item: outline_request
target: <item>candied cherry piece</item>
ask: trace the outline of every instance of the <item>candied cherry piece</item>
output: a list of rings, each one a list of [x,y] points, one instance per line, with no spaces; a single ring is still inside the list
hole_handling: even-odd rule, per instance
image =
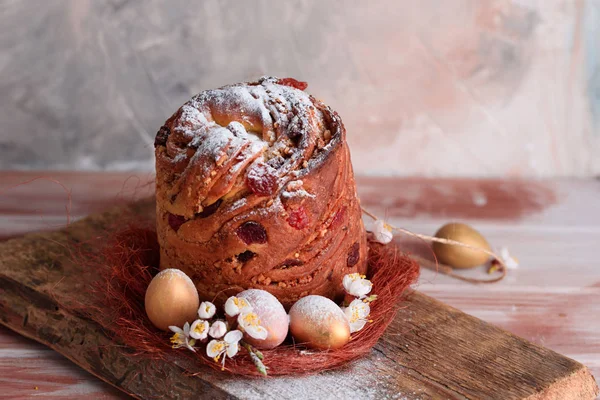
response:
[[[278,180],[276,174],[276,170],[269,165],[261,163],[262,164],[256,164],[251,167],[246,177],[246,184],[252,192],[260,196],[268,196],[276,193]]]
[[[237,228],[236,233],[243,242],[248,245],[256,243],[263,244],[267,242],[267,234],[265,228],[260,224],[256,222],[252,221],[248,221],[241,225]]]
[[[347,263],[347,267],[352,267],[358,263],[360,256],[360,246],[358,242],[355,242],[350,248],[348,252]]]
[[[301,90],[305,90],[308,86],[307,82],[299,81],[293,78],[282,78],[277,81],[278,84],[292,87]]]
[[[169,213],[168,216],[168,222],[172,229],[176,232],[180,229],[179,228],[188,220],[183,216],[177,215]]]
[[[334,216],[330,225],[330,229],[336,229],[343,221],[345,217],[347,207],[345,206],[344,206],[338,210]]]
[[[287,220],[289,225],[294,228],[298,230],[304,229],[308,226],[309,222],[309,218],[307,213],[303,206],[291,211]]]

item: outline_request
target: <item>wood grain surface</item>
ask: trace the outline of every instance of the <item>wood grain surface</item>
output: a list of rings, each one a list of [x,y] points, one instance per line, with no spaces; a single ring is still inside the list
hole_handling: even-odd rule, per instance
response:
[[[0,168],[153,170],[153,136],[164,121],[192,95],[207,89],[266,75],[289,76],[310,82],[307,90],[340,112],[347,128],[355,170],[360,174],[464,176],[592,176],[600,174],[600,6],[599,0],[377,0],[373,1],[295,0],[282,2],[219,0],[190,1],[182,0],[52,0],[5,0],[0,3]]]
[[[600,236],[598,209],[594,202],[600,194],[600,183],[593,181],[514,182],[457,180],[451,181],[409,179],[359,179],[359,191],[363,204],[380,215],[388,215],[392,222],[428,234],[446,220],[458,218],[472,222],[489,238],[493,245],[506,245],[521,261],[521,268],[510,273],[506,281],[493,286],[472,286],[428,271],[424,272],[419,289],[486,320],[497,324],[532,341],[566,354],[590,366],[593,373],[598,375],[600,363],[600,345],[597,321],[600,272],[592,265],[594,245]],[[42,351],[39,346],[0,330],[0,380],[3,387],[10,387],[12,396],[28,397],[41,394],[67,398],[70,392],[96,394],[103,387],[52,353]],[[0,228],[4,237],[27,230],[50,229],[65,223],[64,208],[67,196],[60,187],[43,180],[9,189],[16,184],[37,177],[41,174],[2,173],[0,184]],[[52,176],[72,189],[73,206],[71,211],[75,217],[86,213],[86,207],[92,210],[145,195],[150,188],[140,185],[148,176],[140,175],[132,177],[123,184],[128,175],[120,175],[56,173]],[[330,387],[332,397],[351,382],[340,382],[327,374],[319,378],[318,385]],[[357,372],[363,383],[381,384],[359,374],[370,367],[359,363],[351,376],[355,382]],[[422,386],[415,384],[414,391],[401,394],[406,398],[427,398],[427,392],[417,392]],[[409,249],[424,255],[428,250],[413,241],[401,241]],[[407,336],[404,323],[390,344]],[[276,389],[302,386],[291,378]],[[502,208],[523,209],[522,213],[504,213]],[[358,391],[367,398],[373,398],[374,392]],[[113,391],[102,391],[104,396],[116,396]],[[26,360],[36,357],[35,368]],[[386,340],[380,346],[390,345]]]

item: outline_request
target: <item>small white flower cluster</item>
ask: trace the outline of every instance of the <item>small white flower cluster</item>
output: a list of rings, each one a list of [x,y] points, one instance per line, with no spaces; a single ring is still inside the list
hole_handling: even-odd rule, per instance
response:
[[[216,315],[216,308],[214,304],[210,302],[202,302],[198,310],[199,319],[196,320],[190,325],[187,321],[182,329],[176,326],[169,326],[169,328],[174,334],[171,338],[172,348],[186,347],[190,350],[195,352],[194,346],[198,340],[200,342],[205,342],[209,336],[215,338],[221,338],[227,331],[227,326],[225,322],[220,320],[213,321],[212,326],[209,321]]]
[[[264,327],[260,325],[260,320],[257,314],[253,310],[253,308],[246,299],[239,297],[231,296],[225,303],[225,312],[228,317],[233,318],[237,317],[238,329],[246,333],[251,337],[255,339],[262,340],[266,339],[268,335],[268,331]]]
[[[225,302],[225,313],[228,318],[238,317],[232,324],[238,326],[231,330],[228,321],[220,320],[209,321],[216,315],[216,306],[210,302],[202,302],[198,310],[199,318],[190,325],[187,321],[182,329],[176,326],[169,326],[170,330],[175,334],[170,338],[173,348],[185,347],[194,352],[197,351],[194,347],[197,342],[206,343],[209,337],[213,339],[206,345],[206,354],[217,362],[223,356],[222,362],[224,367],[226,357],[233,357],[239,352],[239,343],[245,333],[256,339],[263,340],[267,338],[268,333],[266,329],[260,325],[260,320],[257,314],[253,312],[252,306],[246,299],[233,296]]]
[[[347,294],[356,298],[349,303],[348,307],[342,308],[349,322],[351,333],[357,332],[364,328],[364,327],[368,321],[368,317],[370,313],[370,308],[369,303],[377,298],[374,296],[366,297],[372,291],[372,284],[365,276],[358,273],[354,273],[344,276],[343,281],[344,288]]]

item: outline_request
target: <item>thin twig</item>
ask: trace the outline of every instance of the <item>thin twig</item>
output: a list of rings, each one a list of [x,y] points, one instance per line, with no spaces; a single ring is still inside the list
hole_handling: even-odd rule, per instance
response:
[[[449,276],[453,278],[461,280],[467,282],[476,284],[485,283],[493,283],[501,281],[506,275],[506,268],[500,268],[501,275],[497,277],[488,279],[471,278],[460,275],[453,272],[453,268],[447,265],[432,261],[422,257],[411,254],[411,258],[418,262],[421,266]]]
[[[453,272],[453,268],[447,265],[441,264],[437,260],[434,262],[418,256],[412,255],[410,256],[417,261],[423,266],[430,269],[433,269],[451,277],[471,283],[494,283],[503,279],[506,275],[507,268],[503,260],[493,252],[486,249],[470,245],[450,239],[441,238],[415,233],[405,229],[396,227],[386,222],[387,227],[388,226],[394,231],[398,232],[424,240],[462,247],[482,252],[493,257],[500,264],[502,268],[500,268],[501,275],[495,278],[487,279],[471,278],[460,275]],[[379,218],[367,210],[361,207],[363,213],[374,220],[378,220]]]

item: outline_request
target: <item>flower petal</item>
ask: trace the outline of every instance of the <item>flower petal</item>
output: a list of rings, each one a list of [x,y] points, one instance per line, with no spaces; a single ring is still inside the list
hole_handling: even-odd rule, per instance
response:
[[[354,296],[360,297],[364,296],[370,292],[372,288],[372,284],[369,280],[365,279],[358,279],[353,282],[350,286],[348,293]]]
[[[351,286],[354,281],[358,276],[357,272],[352,274],[349,274],[345,275],[342,282],[345,290],[348,292],[349,291]]]
[[[172,332],[177,333],[184,334],[184,331],[180,328],[176,326],[169,326],[169,328]]]
[[[372,227],[375,240],[376,241],[383,244],[387,244],[391,242],[393,238],[393,234],[388,224],[383,220],[378,219],[374,222]]]
[[[354,309],[352,310],[357,313],[358,318],[367,318],[370,313],[370,308],[369,304],[359,299],[356,299],[350,303],[349,308],[350,308]]]
[[[194,339],[188,340],[186,338],[185,345],[186,347],[193,352],[197,352],[196,351],[192,346],[196,345],[195,344],[195,340]]]
[[[247,299],[240,297],[236,299],[238,300],[238,306],[240,309],[240,311],[246,311],[248,312],[253,310],[253,308],[251,304]]]
[[[507,268],[510,269],[516,269],[520,266],[519,265],[518,261],[513,257],[509,254],[508,248],[504,247],[502,247],[499,252],[499,255],[501,259],[504,263]]]
[[[345,315],[349,322],[350,320],[351,322],[353,315],[353,310],[350,306],[348,307],[342,307],[342,311],[343,311]]]
[[[236,316],[239,314],[240,310],[237,304],[236,303],[236,296],[232,296],[227,299],[224,306],[226,314],[232,317]]]
[[[266,339],[268,335],[268,331],[263,327],[259,325],[256,326],[253,325],[245,327],[245,329],[246,333],[251,337],[258,340],[264,340]]]
[[[189,336],[190,326],[189,322],[186,322],[183,327],[183,331],[186,336]]]
[[[189,335],[190,336],[195,339],[202,340],[206,338],[208,334],[209,330],[209,325],[208,321],[207,321],[199,319],[193,322],[190,330]]]
[[[238,316],[237,320],[239,325],[244,329],[248,326],[253,325],[258,325],[261,323],[257,314],[251,311],[242,311]]]
[[[370,306],[366,303],[362,303],[365,305],[363,306],[358,308],[358,310],[359,318],[364,319],[368,317],[370,313]]]
[[[218,356],[224,352],[226,348],[226,343],[223,341],[217,340],[213,340],[208,343],[208,344],[206,348],[207,355],[212,358],[214,358]]]
[[[210,328],[209,332],[208,332],[210,336],[216,339],[218,339],[224,336],[227,332],[227,326],[225,322],[219,320],[214,322]]]
[[[243,334],[241,331],[237,330],[232,330],[225,335],[224,340],[225,342],[229,344],[236,343],[242,339],[243,338]]]
[[[228,344],[227,348],[226,353],[228,357],[233,357],[238,353],[239,347],[237,340],[236,342],[229,344]]]
[[[357,332],[364,328],[365,324],[366,326],[367,320],[365,319],[361,319],[354,322],[350,323],[350,332],[353,333]]]
[[[209,302],[202,302],[198,310],[198,314],[200,318],[205,319],[209,319],[213,317],[215,315],[216,311],[216,307],[213,303]]]

